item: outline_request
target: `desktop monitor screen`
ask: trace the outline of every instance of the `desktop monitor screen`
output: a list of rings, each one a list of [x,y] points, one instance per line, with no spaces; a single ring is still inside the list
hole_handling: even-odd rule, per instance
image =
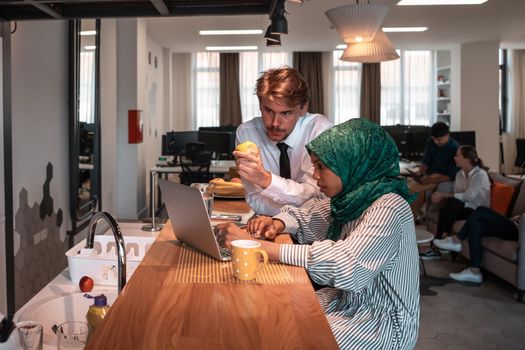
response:
[[[172,131],[167,133],[163,136],[162,149],[162,155],[172,155],[176,157],[182,153],[185,149],[187,143],[193,143],[198,141],[198,131],[182,131],[176,132]]]
[[[475,147],[476,147],[476,138],[475,131],[460,131],[456,132],[450,132],[450,136],[456,140],[460,145],[469,145]]]
[[[231,155],[235,147],[235,132],[214,131],[200,130],[198,133],[198,141],[206,144],[208,150],[214,153],[215,158],[231,158]]]

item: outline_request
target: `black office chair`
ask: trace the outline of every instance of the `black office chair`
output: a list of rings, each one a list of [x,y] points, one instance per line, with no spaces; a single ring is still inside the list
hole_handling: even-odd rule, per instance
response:
[[[207,149],[205,144],[201,142],[197,142],[193,143],[187,143],[185,150],[185,159],[180,163],[182,171],[180,175],[181,184],[188,185],[192,183],[202,183],[209,182],[214,176],[209,171],[212,158],[212,153]]]
[[[523,175],[525,171],[525,139],[521,139],[519,138],[517,139],[516,140],[516,155],[515,166],[519,167],[520,169],[520,174]]]

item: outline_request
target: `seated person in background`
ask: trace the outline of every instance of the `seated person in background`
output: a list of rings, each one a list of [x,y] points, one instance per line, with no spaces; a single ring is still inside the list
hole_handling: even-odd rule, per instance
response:
[[[251,221],[247,232],[235,225],[223,224],[219,227],[221,234],[219,240],[228,247],[235,239],[251,239],[255,236],[274,237],[276,233],[289,232],[301,243],[292,245],[261,241],[262,248],[268,253],[270,260],[304,267],[314,282],[328,286],[316,292],[340,349],[412,349],[416,344],[419,325],[419,279],[418,256],[414,224],[411,211],[406,199],[409,195],[405,180],[399,178],[399,163],[398,152],[393,140],[380,126],[365,119],[351,119],[324,132],[306,146],[315,168],[314,177],[320,189],[328,198],[309,200],[300,207],[284,206],[279,214],[273,217],[259,216]]]
[[[441,249],[459,252],[462,250],[462,241],[468,238],[470,257],[470,267],[465,269],[461,272],[449,274],[450,278],[459,281],[481,283],[483,279],[480,269],[481,265],[483,251],[482,242],[482,237],[493,236],[506,240],[518,241],[519,235],[518,225],[521,215],[509,219],[487,207],[480,206],[472,213],[457,235],[449,239],[437,239],[433,241],[434,245]]]
[[[453,238],[448,236],[451,231],[453,223],[457,220],[467,219],[477,207],[482,206],[490,207],[490,180],[482,161],[478,156],[475,147],[465,145],[459,147],[454,158],[456,165],[461,169],[456,174],[454,185],[454,192],[434,192],[431,198],[433,203],[445,202],[439,213],[438,226],[435,238],[441,241],[447,241]],[[439,257],[440,253],[436,250],[425,253],[424,257]]]
[[[237,170],[245,186],[246,200],[256,214],[275,215],[284,204],[299,206],[309,199],[323,197],[312,178],[313,170],[305,145],[332,125],[324,115],[308,113],[309,89],[307,84],[296,69],[286,67],[267,70],[258,79],[256,85],[256,93],[258,97],[262,116],[243,123],[237,128],[236,139],[237,145],[246,141],[253,141],[259,148],[259,156],[242,152],[233,152],[237,159]]]
[[[458,170],[454,162],[454,158],[459,144],[449,135],[449,128],[444,122],[437,122],[431,126],[431,136],[426,142],[422,164],[416,174],[417,181],[409,181],[409,189],[411,194],[418,193],[417,199],[411,205],[414,215],[416,219],[422,216],[421,210],[425,201],[425,192],[434,190],[439,186],[440,192],[452,192],[453,188],[452,182]]]

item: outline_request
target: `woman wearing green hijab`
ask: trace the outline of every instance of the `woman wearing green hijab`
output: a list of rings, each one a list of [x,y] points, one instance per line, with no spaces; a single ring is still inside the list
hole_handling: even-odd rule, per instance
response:
[[[314,282],[327,287],[316,292],[339,346],[343,349],[412,349],[416,344],[419,325],[419,277],[418,254],[412,213],[407,202],[408,190],[405,181],[399,178],[398,152],[394,142],[380,126],[363,119],[353,119],[325,131],[307,145],[315,169],[314,176],[320,189],[328,199],[312,199],[299,208],[284,206],[280,213],[272,218],[260,217],[251,221],[246,232],[233,225],[223,225],[220,230],[225,233],[224,240],[226,247],[235,239],[246,239],[260,235],[270,238],[281,232],[290,232],[300,244],[296,245],[282,245],[262,240],[262,248],[267,251],[271,260],[305,267]]]

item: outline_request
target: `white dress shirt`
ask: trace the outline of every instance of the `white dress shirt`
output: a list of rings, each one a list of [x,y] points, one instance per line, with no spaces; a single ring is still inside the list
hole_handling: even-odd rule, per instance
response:
[[[459,200],[465,203],[465,207],[475,209],[480,206],[490,207],[490,186],[491,188],[489,177],[486,171],[482,170],[479,166],[475,166],[467,175],[461,168],[456,174],[454,185],[454,197]]]
[[[242,180],[247,194],[246,200],[255,213],[269,216],[276,215],[282,206],[287,205],[299,206],[311,198],[323,198],[324,196],[319,190],[313,177],[313,166],[305,145],[325,130],[333,126],[324,115],[306,113],[305,116],[299,118],[292,133],[282,142],[286,143],[289,147],[287,151],[290,159],[291,173],[291,180],[279,176],[279,167],[280,151],[275,142],[268,138],[261,117],[258,117],[243,123],[237,128],[236,137],[236,144],[251,140],[259,147],[260,155],[264,168],[272,174],[271,184],[265,189]]]

